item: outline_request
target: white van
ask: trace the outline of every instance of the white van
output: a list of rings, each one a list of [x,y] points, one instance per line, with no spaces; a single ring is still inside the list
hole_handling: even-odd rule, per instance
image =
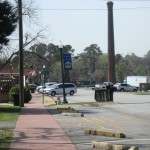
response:
[[[56,95],[63,94],[63,84],[61,83],[57,83],[59,84],[55,84],[51,85],[49,89],[48,88],[49,92],[48,90],[48,95],[55,96]],[[75,95],[73,94],[77,93],[77,88],[75,84],[71,83],[64,83],[65,89],[65,94]]]

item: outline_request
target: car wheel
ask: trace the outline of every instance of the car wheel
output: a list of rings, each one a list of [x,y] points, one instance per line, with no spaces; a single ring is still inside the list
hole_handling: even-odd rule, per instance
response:
[[[70,91],[70,95],[73,96],[74,95],[74,91]]]
[[[53,90],[51,93],[51,96],[55,96],[56,94],[55,90],[54,92]]]
[[[119,90],[123,92],[125,90],[123,88]]]
[[[134,88],[133,92],[137,92],[136,88],[135,90]]]

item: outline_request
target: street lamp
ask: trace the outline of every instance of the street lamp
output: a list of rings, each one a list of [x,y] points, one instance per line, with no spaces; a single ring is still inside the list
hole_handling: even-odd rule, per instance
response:
[[[41,71],[39,71],[39,79],[38,84],[39,82],[41,86],[42,85],[41,80]]]
[[[66,98],[65,90],[64,79],[64,69],[63,56],[63,45],[61,44],[60,43],[59,47],[61,58],[61,63],[62,77],[63,91],[63,103],[68,103],[68,102]]]
[[[45,86],[45,65],[43,65],[43,90]],[[42,99],[44,105],[44,89],[43,91],[43,98]]]

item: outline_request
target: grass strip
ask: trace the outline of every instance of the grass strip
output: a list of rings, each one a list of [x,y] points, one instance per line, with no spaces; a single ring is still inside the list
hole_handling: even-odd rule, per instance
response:
[[[13,130],[15,129],[9,129],[11,128],[7,129],[0,129],[0,149],[5,150],[9,150],[9,148],[13,135]]]
[[[7,123],[8,120],[8,124],[10,122],[16,122],[18,120],[19,114],[21,110],[21,108],[17,106],[5,105],[0,105],[0,122],[6,121],[5,122]],[[11,143],[12,137],[13,139],[14,126],[10,127],[4,127],[0,128],[0,150],[9,150],[9,148]]]

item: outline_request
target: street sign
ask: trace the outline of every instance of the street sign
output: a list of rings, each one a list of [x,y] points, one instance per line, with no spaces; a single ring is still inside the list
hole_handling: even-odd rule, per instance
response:
[[[69,53],[65,53],[63,54],[64,62],[64,70],[72,70],[72,63],[71,54]]]

